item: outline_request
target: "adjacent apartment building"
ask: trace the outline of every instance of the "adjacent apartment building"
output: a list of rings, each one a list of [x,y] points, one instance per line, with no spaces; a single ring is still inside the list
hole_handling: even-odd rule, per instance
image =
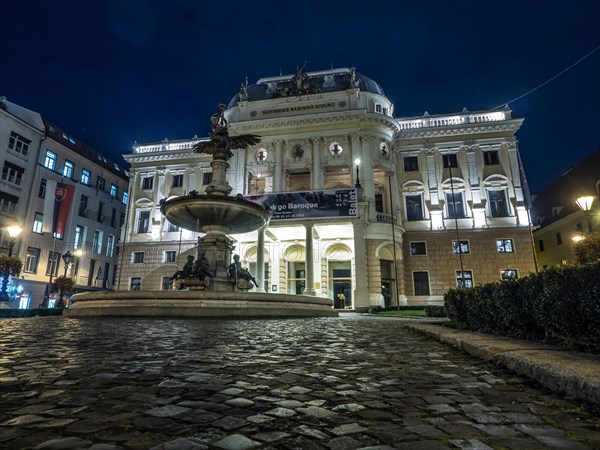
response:
[[[456,286],[470,286],[526,275],[536,270],[532,237],[516,135],[523,121],[512,117],[510,109],[472,112],[465,110],[453,114],[395,117],[394,106],[377,82],[351,68],[342,68],[262,78],[254,84],[245,83],[224,109],[231,134],[253,134],[261,136],[260,144],[235,152],[227,178],[235,193],[272,205],[273,216],[261,242],[257,232],[232,236],[243,264],[256,274],[257,253],[264,252],[265,268],[261,286],[268,292],[307,293],[331,298],[338,309],[442,303],[444,291]],[[195,191],[202,193],[210,181],[209,156],[192,153],[192,146],[201,139],[135,144],[132,153],[124,156],[131,166],[130,186],[131,202],[124,235],[121,269],[117,277],[118,289],[171,289],[170,276],[184,264],[187,254],[194,254],[198,233],[179,229],[165,221],[158,208],[161,200]],[[309,264],[313,270],[307,279]]]
[[[128,178],[124,169],[58,126],[46,120],[37,113],[9,101],[3,97],[0,101],[0,164],[3,168],[0,183],[0,215],[2,234],[0,241],[2,254],[6,254],[9,246],[9,238],[5,228],[16,224],[23,230],[14,243],[13,255],[20,257],[24,264],[21,277],[10,281],[11,308],[34,308],[40,306],[52,306],[49,288],[52,279],[60,275],[72,276],[76,282],[75,291],[113,289],[117,264],[117,244],[128,201]],[[70,203],[63,210],[60,228],[52,228],[53,208],[48,206],[61,197],[63,192],[70,192]],[[67,253],[72,256],[70,260],[63,257]]]

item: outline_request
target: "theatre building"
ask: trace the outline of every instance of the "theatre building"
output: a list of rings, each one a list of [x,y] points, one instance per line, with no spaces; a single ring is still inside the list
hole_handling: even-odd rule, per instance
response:
[[[513,119],[509,109],[399,118],[394,113],[394,106],[376,82],[350,68],[312,72],[299,69],[295,74],[259,79],[256,84],[244,84],[225,109],[230,135],[253,134],[262,137],[259,144],[233,153],[227,178],[235,194],[240,193],[271,208],[272,218],[265,231],[231,236],[243,265],[256,275],[257,254],[263,251],[265,266],[260,289],[270,292],[317,295],[331,298],[338,309],[441,303],[445,291],[456,286],[472,286],[528,274],[535,270],[530,224],[526,208],[516,136],[523,119]],[[117,281],[119,289],[170,289],[169,277],[184,264],[187,254],[194,254],[198,233],[179,229],[165,221],[159,210],[160,201],[195,190],[201,194],[211,180],[209,155],[193,153],[192,148],[201,138],[138,144],[125,159],[131,164],[130,207],[123,237],[121,270]]]

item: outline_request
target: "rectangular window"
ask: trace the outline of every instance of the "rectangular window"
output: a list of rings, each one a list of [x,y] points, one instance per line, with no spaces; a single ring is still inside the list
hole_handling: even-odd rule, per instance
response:
[[[489,190],[488,195],[490,208],[490,212],[492,217],[507,217],[509,216],[507,200],[506,199],[506,194],[504,190]]]
[[[502,270],[501,275],[501,280],[503,281],[507,281],[511,279],[518,278],[518,270],[516,269],[505,269],[507,270]]]
[[[56,167],[57,163],[57,154],[47,149],[46,152],[44,162],[44,167],[54,171]]]
[[[555,235],[556,239],[556,244],[558,245],[562,245],[562,237],[561,232],[557,232]]]
[[[485,151],[483,152],[484,158],[484,163],[486,166],[489,165],[498,165],[499,163],[499,156],[498,151],[493,150],[495,151]]]
[[[148,210],[146,211],[139,211],[138,214],[138,218],[136,230],[137,233],[145,233],[149,232],[150,211]]]
[[[406,195],[405,198],[406,207],[407,221],[419,221],[424,219],[423,212],[422,199],[421,195]]]
[[[92,252],[97,254],[101,254],[102,244],[102,235],[101,231],[97,230],[94,231],[92,246]]]
[[[453,254],[469,254],[470,252],[469,242],[465,240],[461,240],[460,242],[456,240],[452,242],[453,250]]]
[[[447,218],[451,219],[458,218],[466,218],[463,201],[462,193],[453,193],[446,193],[447,213]]]
[[[108,235],[107,243],[106,248],[106,256],[111,257],[113,256],[114,252],[114,246],[115,236],[113,235]]]
[[[83,226],[77,225],[75,228],[75,230],[74,249],[82,248],[83,247],[84,239],[84,230],[85,230]]]
[[[212,172],[204,172],[203,175],[203,185],[209,185],[212,180]]]
[[[32,247],[27,247],[27,251],[25,257],[24,272],[29,273],[37,273],[38,266],[40,253],[40,249]]]
[[[35,233],[39,234],[43,234],[43,214],[38,212],[36,212],[34,216],[33,226],[32,231]]]
[[[513,244],[513,240],[511,239],[496,239],[498,253],[512,253],[514,250]]]
[[[413,272],[414,295],[430,295],[429,276],[428,272],[422,271]]]
[[[47,180],[44,178],[42,178],[40,182],[39,190],[38,193],[38,197],[44,199],[45,199],[46,192]]]
[[[96,219],[97,221],[102,223],[104,218],[103,213],[104,202],[99,202],[98,210],[97,213],[97,217]]]
[[[443,157],[443,167],[446,168],[454,168],[458,167],[457,158],[457,154],[444,154]]]
[[[411,256],[420,255],[425,255],[427,254],[426,249],[426,242],[410,242],[410,252]]]
[[[141,278],[139,277],[132,277],[130,280],[130,290],[140,290],[141,288]]]
[[[53,276],[56,276],[58,272],[59,263],[60,257],[61,256],[59,252],[55,252],[49,251],[48,257],[48,261],[45,276],[49,276],[52,271]]]
[[[174,188],[177,187],[182,187],[183,185],[183,174],[176,174],[178,175],[174,175],[172,179],[172,186],[170,186]]]
[[[16,133],[11,131],[8,148],[24,156],[27,156],[29,147],[32,141],[24,137]]]
[[[103,177],[97,176],[96,188],[99,190],[100,190],[104,191],[105,187],[105,180]]]
[[[74,165],[71,161],[65,160],[65,161],[62,174],[63,174],[63,176],[71,179],[73,177],[74,173]]]
[[[461,275],[461,271],[456,271],[457,288],[461,288],[465,287],[468,288],[472,288],[473,286],[473,275],[471,270],[464,270]]]
[[[417,171],[419,170],[418,165],[418,160],[417,156],[411,156],[409,157],[404,157],[404,171],[407,172]]]
[[[119,226],[123,226],[125,222],[125,214],[123,211],[120,215],[120,217]]]
[[[78,215],[81,217],[87,217],[87,213],[88,197],[84,195],[81,195],[80,203],[79,208]]]
[[[111,184],[110,191],[109,195],[112,197],[116,198],[118,195],[118,186],[114,184]]]
[[[111,220],[110,221],[110,226],[114,228],[116,227],[116,208],[112,208]]]
[[[164,262],[175,262],[176,258],[176,251],[165,251],[164,256]]]
[[[171,290],[173,289],[172,284],[173,282],[170,277],[162,277],[162,290]]]
[[[544,243],[544,241],[540,239],[538,242],[539,247],[539,251],[542,252],[545,250]]]
[[[132,258],[132,262],[135,263],[143,263],[144,261],[144,252],[133,252]]]
[[[81,183],[86,185],[90,185],[91,181],[91,172],[86,169],[82,169],[81,177],[80,181]]]
[[[123,194],[122,199],[122,203],[123,205],[127,205],[128,203],[128,191],[124,191]]]
[[[167,222],[167,232],[177,232],[179,231],[179,227],[169,222]]]
[[[145,177],[143,178],[142,179],[142,189],[145,190],[152,190],[153,188],[153,182],[154,178],[152,177]]]
[[[5,160],[2,172],[1,178],[9,183],[19,186],[21,185],[22,180],[24,172],[24,169]]]

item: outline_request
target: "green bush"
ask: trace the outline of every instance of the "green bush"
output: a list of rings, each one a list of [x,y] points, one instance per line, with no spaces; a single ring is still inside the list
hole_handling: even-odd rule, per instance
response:
[[[445,310],[445,307],[442,305],[429,305],[425,306],[425,313],[427,317],[447,317]]]
[[[534,275],[499,283],[493,283],[469,289],[452,289],[445,294],[444,303],[447,315],[454,326],[496,334],[528,338],[537,340],[544,339],[563,342],[564,344],[600,349],[600,263],[578,266],[568,266],[549,269]]]

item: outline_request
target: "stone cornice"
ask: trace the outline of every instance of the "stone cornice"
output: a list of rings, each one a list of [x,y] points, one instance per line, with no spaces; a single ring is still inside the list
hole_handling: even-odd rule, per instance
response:
[[[409,129],[400,131],[396,137],[397,141],[413,139],[422,139],[442,137],[453,136],[460,136],[480,134],[505,132],[516,133],[522,124],[523,119],[512,119],[507,121],[490,122],[482,124],[451,125],[444,127]]]

